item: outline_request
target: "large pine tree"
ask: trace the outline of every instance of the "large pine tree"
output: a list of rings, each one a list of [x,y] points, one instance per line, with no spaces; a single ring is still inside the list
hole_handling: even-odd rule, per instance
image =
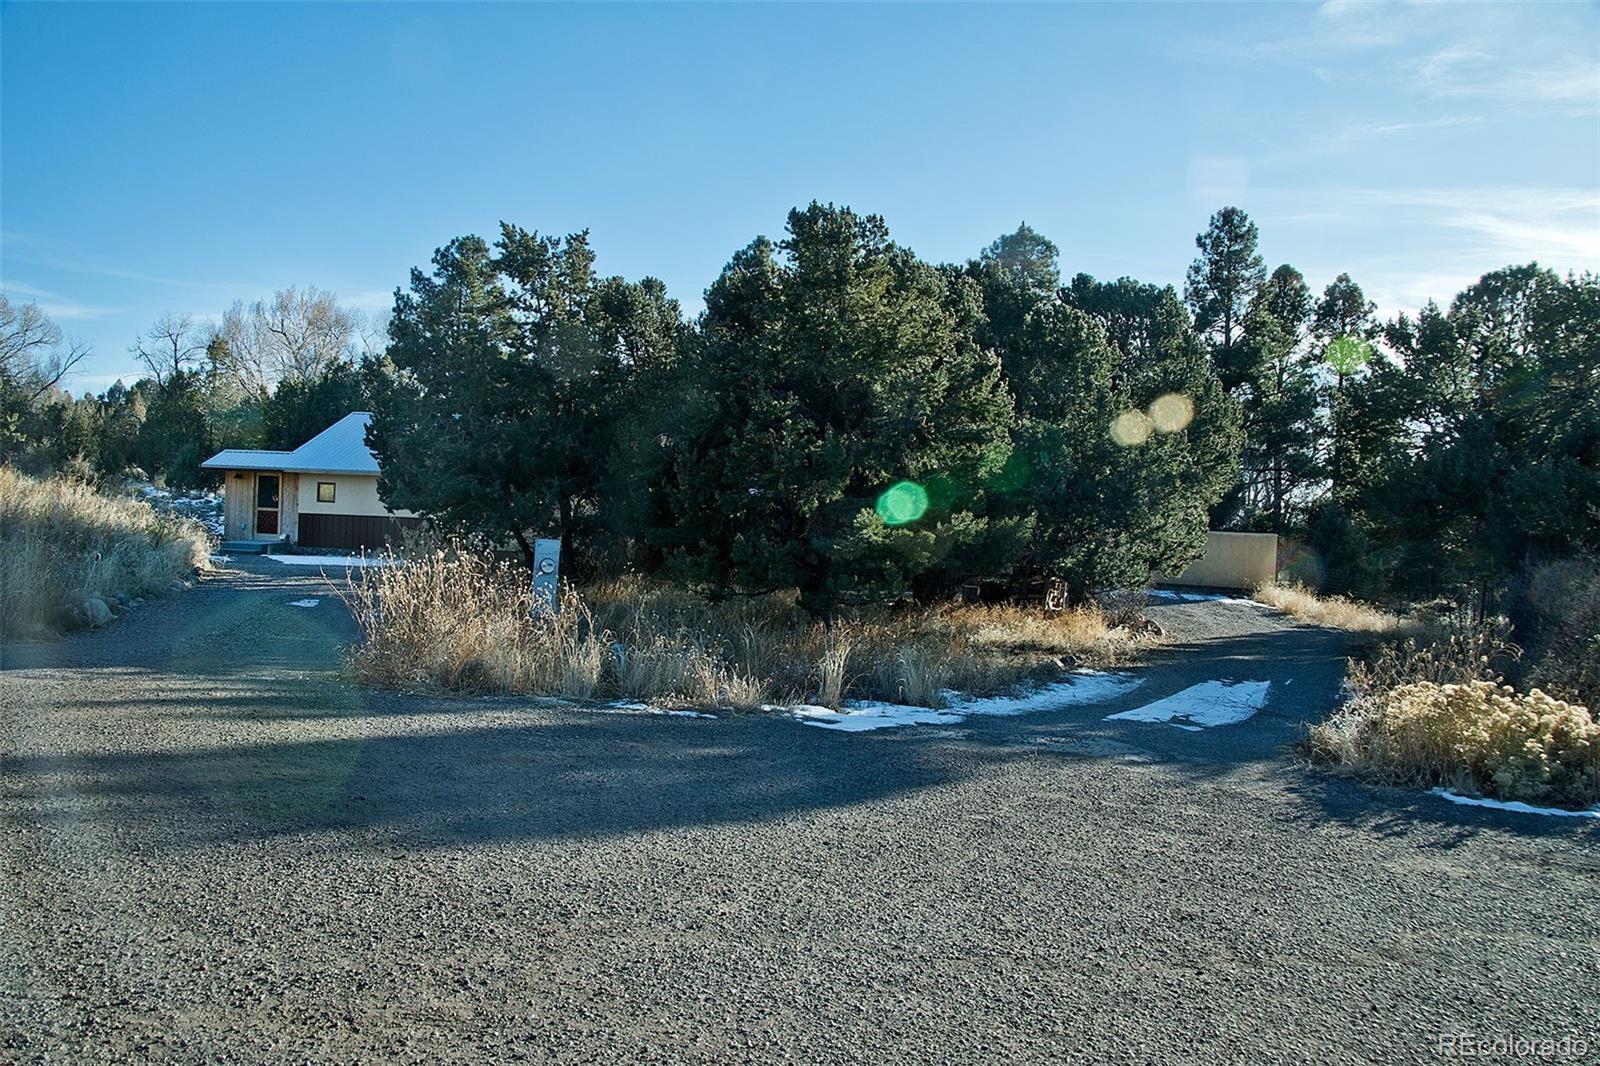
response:
[[[1266,277],[1265,265],[1257,247],[1258,229],[1243,210],[1229,205],[1214,213],[1206,229],[1194,239],[1200,253],[1188,270],[1185,297],[1193,313],[1195,330],[1211,345],[1214,363],[1225,388],[1232,391],[1248,383],[1251,377],[1250,367],[1241,364],[1237,350],[1248,304]]]
[[[912,589],[917,579],[982,532],[983,520],[960,506],[974,485],[1000,468],[1008,451],[1006,423],[1010,408],[993,355],[980,350],[958,316],[945,276],[890,240],[882,218],[815,203],[789,214],[787,238],[777,246],[761,237],[735,256],[709,290],[689,380],[692,390],[671,478],[672,525],[661,534],[680,570],[697,583],[732,592],[798,588],[803,606],[824,617],[843,603],[897,596]]]
[[[397,292],[384,370],[371,381],[374,418],[368,439],[384,465],[379,488],[388,504],[425,513],[447,530],[485,534],[492,542],[515,541],[531,564],[533,537],[561,537],[578,572],[593,569],[629,533],[620,517],[629,512],[610,493],[627,483],[618,469],[626,435],[640,420],[641,378],[671,364],[683,332],[678,308],[655,280],[637,284],[596,278],[586,232],[556,239],[506,224],[493,248],[479,237],[461,237],[435,253],[432,275],[414,269],[409,292]]]
[[[986,320],[978,335],[997,350],[1015,406],[1014,453],[989,490],[989,511],[1028,533],[1012,577],[1019,583],[1033,577],[1063,580],[1070,598],[1081,601],[1098,589],[1146,582],[1153,570],[1178,571],[1203,549],[1209,508],[1238,474],[1238,412],[1223,393],[1175,291],[1125,279],[1105,284],[1080,274],[1066,290],[1061,287],[1055,246],[1025,227],[991,245],[966,271],[980,284]],[[1112,435],[1120,418],[1133,434]],[[1158,420],[1146,413],[1165,396]]]

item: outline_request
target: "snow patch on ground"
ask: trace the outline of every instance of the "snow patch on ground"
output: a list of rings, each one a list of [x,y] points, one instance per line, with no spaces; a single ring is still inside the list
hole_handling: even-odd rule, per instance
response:
[[[1471,797],[1460,794],[1448,789],[1436,787],[1430,790],[1430,794],[1438,796],[1460,805],[1476,806],[1521,813],[1541,815],[1600,819],[1600,807],[1578,810],[1534,806],[1520,801],[1504,801],[1486,798]]]
[[[319,604],[320,600],[315,598],[308,598],[289,602],[289,606],[300,608],[314,608]]]
[[[839,710],[813,705],[784,706],[768,705],[764,710],[785,712],[804,724],[846,732],[859,732],[913,725],[956,724],[971,716],[1010,716],[1065,708],[1117,698],[1141,683],[1141,679],[1129,674],[1083,671],[1074,673],[1071,680],[1035,687],[1014,696],[972,697],[949,691],[944,694],[947,706],[938,709],[873,701],[849,701]]]
[[[295,566],[340,567],[360,567],[388,565],[388,560],[384,558],[365,556],[303,555],[285,555],[269,554],[264,557],[281,564]]]
[[[784,708],[770,708],[777,710],[785,710],[798,720],[807,724],[847,732],[863,732],[877,729],[926,724],[948,724],[963,721],[964,716],[930,708],[862,701],[849,703],[839,711],[816,705],[800,705]]]
[[[1201,728],[1235,724],[1246,720],[1265,707],[1272,684],[1268,681],[1251,681],[1229,682],[1219,680],[1200,683],[1146,705],[1107,716],[1105,720],[1126,720],[1164,723],[1195,732]]]
[[[603,711],[620,712],[632,712],[679,717],[715,719],[716,714],[684,709],[668,709],[637,701],[619,701],[610,703],[599,709]]]
[[[180,493],[175,493],[146,482],[134,484],[134,492],[154,508],[194,519],[202,524],[211,535],[220,538],[223,534],[223,499],[220,494],[196,490]]]
[[[1149,589],[1147,593],[1147,601],[1152,604],[1187,604],[1212,602],[1263,607],[1269,606],[1258,601],[1221,592],[1205,592],[1183,591],[1171,589]]]

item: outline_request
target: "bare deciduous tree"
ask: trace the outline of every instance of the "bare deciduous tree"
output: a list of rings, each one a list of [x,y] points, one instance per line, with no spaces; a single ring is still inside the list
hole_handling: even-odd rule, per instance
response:
[[[86,343],[64,339],[62,332],[36,304],[13,305],[4,295],[0,295],[0,389],[17,392],[24,401],[31,403],[59,384],[64,377],[90,353]]]
[[[339,306],[333,294],[310,287],[300,291],[292,287],[275,293],[270,301],[256,301],[247,307],[239,300],[225,314],[220,334],[226,344],[213,346],[221,369],[231,375],[242,388],[262,398],[270,394],[278,382],[286,380],[301,382],[313,379],[334,362],[348,357],[358,324],[353,313]]]
[[[207,347],[208,331],[196,324],[190,314],[169,312],[159,317],[152,325],[130,348],[130,352],[143,363],[158,385],[165,387],[176,375],[196,364]]]
[[[354,354],[363,358],[382,355],[389,344],[389,329],[392,318],[392,311],[388,309],[374,311],[352,311],[355,324]]]

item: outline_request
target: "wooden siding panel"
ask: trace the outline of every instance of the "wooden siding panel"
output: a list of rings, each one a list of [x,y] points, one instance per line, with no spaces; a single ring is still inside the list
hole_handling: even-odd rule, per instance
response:
[[[298,504],[300,475],[296,473],[284,473],[282,478],[280,498],[279,533],[288,537],[291,542],[296,542],[298,535],[297,521],[299,512]]]
[[[254,474],[230,470],[225,474],[224,501],[225,517],[224,538],[231,540],[244,540],[252,537],[254,506]]]
[[[397,547],[401,545],[405,530],[419,528],[421,519],[318,513],[306,511],[299,515],[299,546],[306,547],[339,548],[352,550],[362,548],[374,550],[390,545]]]

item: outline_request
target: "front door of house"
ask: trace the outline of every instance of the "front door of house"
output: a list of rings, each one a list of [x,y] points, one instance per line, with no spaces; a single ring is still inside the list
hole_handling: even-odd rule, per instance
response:
[[[257,536],[277,535],[279,531],[280,479],[277,474],[258,474],[256,481],[256,508],[255,529]]]

